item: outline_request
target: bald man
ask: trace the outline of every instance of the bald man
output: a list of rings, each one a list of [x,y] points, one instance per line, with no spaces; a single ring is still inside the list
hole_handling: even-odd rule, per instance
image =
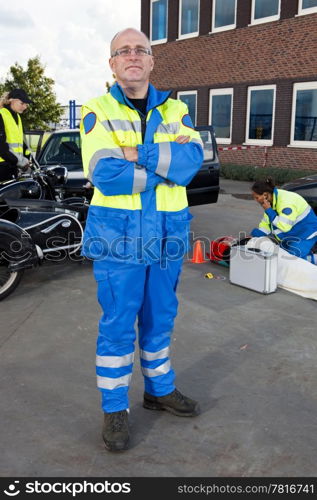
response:
[[[141,368],[144,380],[144,409],[165,410],[177,416],[193,417],[199,414],[199,403],[180,393],[175,386],[175,374],[170,361],[169,346],[178,304],[176,293],[184,256],[188,249],[188,235],[191,216],[188,208],[186,186],[198,171],[203,161],[203,153],[199,134],[194,129],[185,104],[169,97],[170,93],[157,90],[149,81],[154,64],[150,43],[144,33],[130,27],[116,34],[111,43],[111,55],[109,63],[116,79],[108,94],[92,99],[83,106],[81,128],[83,162],[85,174],[95,186],[84,235],[83,254],[94,261],[94,275],[97,282],[98,299],[103,312],[99,324],[96,361],[97,385],[101,393],[101,403],[104,414],[103,438],[108,451],[122,451],[129,447],[129,403],[128,394],[132,373],[136,335],[135,324],[138,319],[138,338]]]

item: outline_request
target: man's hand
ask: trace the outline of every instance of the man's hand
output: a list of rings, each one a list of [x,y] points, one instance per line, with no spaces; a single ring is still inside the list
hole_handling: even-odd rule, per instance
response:
[[[181,135],[179,136],[175,139],[175,143],[176,142],[180,144],[184,144],[189,142],[190,138],[190,136]]]
[[[138,152],[136,147],[122,147],[122,149],[124,156],[126,160],[132,162],[137,163],[138,159]]]
[[[127,161],[130,161],[136,163],[138,162],[138,152],[136,147],[122,147],[122,149],[124,156]],[[180,135],[174,141],[180,144],[185,144],[189,142],[190,138],[190,136]]]

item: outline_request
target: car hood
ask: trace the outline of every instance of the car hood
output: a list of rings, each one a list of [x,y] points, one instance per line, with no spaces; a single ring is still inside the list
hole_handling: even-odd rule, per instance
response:
[[[302,187],[317,183],[317,175],[310,175],[308,176],[307,176],[295,179],[282,185],[281,188],[284,189],[288,190],[300,187]]]

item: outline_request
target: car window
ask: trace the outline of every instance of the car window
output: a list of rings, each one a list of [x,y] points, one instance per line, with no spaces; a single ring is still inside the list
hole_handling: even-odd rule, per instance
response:
[[[81,140],[79,131],[73,131],[75,132],[53,133],[46,143],[40,155],[40,164],[55,164],[57,163],[65,165],[82,165],[81,150]],[[203,129],[203,127],[196,127],[200,134],[203,143],[204,157],[204,161],[211,161],[215,160],[216,154],[215,156],[216,145],[212,128],[210,127]]]
[[[77,164],[82,164],[81,151],[81,141],[79,132],[72,133],[70,132],[52,134],[45,146],[40,160],[42,164],[54,164],[59,163],[64,165]]]
[[[203,142],[204,160],[205,161],[215,160],[213,159],[215,158],[214,143],[213,138],[211,130],[200,130],[200,135]]]

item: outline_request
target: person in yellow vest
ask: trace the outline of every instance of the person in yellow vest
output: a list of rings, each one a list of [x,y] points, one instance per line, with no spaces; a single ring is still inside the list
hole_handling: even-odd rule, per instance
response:
[[[302,196],[297,193],[281,189],[276,188],[274,184],[273,179],[270,177],[262,181],[256,181],[251,188],[253,197],[263,208],[264,213],[258,227],[253,229],[250,234],[254,237],[269,236],[273,236],[282,248],[291,254],[306,260],[311,253],[314,246],[317,242],[317,217],[313,210]]]
[[[24,155],[28,153],[23,140],[23,130],[22,121],[20,116],[28,107],[32,102],[24,90],[16,88],[3,95],[0,100],[0,181],[8,180],[16,177],[18,172],[18,167],[25,169],[29,166],[29,159]]]
[[[126,450],[129,445],[129,406],[128,393],[133,367],[136,334],[134,326],[137,318],[140,361],[145,387],[143,407],[153,410],[165,410],[177,416],[194,417],[200,413],[199,404],[178,391],[175,386],[175,374],[171,364],[169,350],[172,331],[178,303],[176,293],[184,255],[188,249],[188,235],[191,216],[188,208],[186,186],[198,171],[203,161],[203,150],[199,133],[194,130],[186,104],[170,98],[170,92],[157,90],[149,81],[154,62],[149,41],[145,34],[130,27],[116,34],[111,43],[110,66],[117,80],[106,95],[89,100],[82,108],[81,132],[84,173],[95,186],[84,234],[83,254],[94,261],[94,275],[97,282],[98,299],[103,311],[99,326],[96,361],[97,385],[101,393],[101,403],[104,414],[103,439],[109,451]]]

